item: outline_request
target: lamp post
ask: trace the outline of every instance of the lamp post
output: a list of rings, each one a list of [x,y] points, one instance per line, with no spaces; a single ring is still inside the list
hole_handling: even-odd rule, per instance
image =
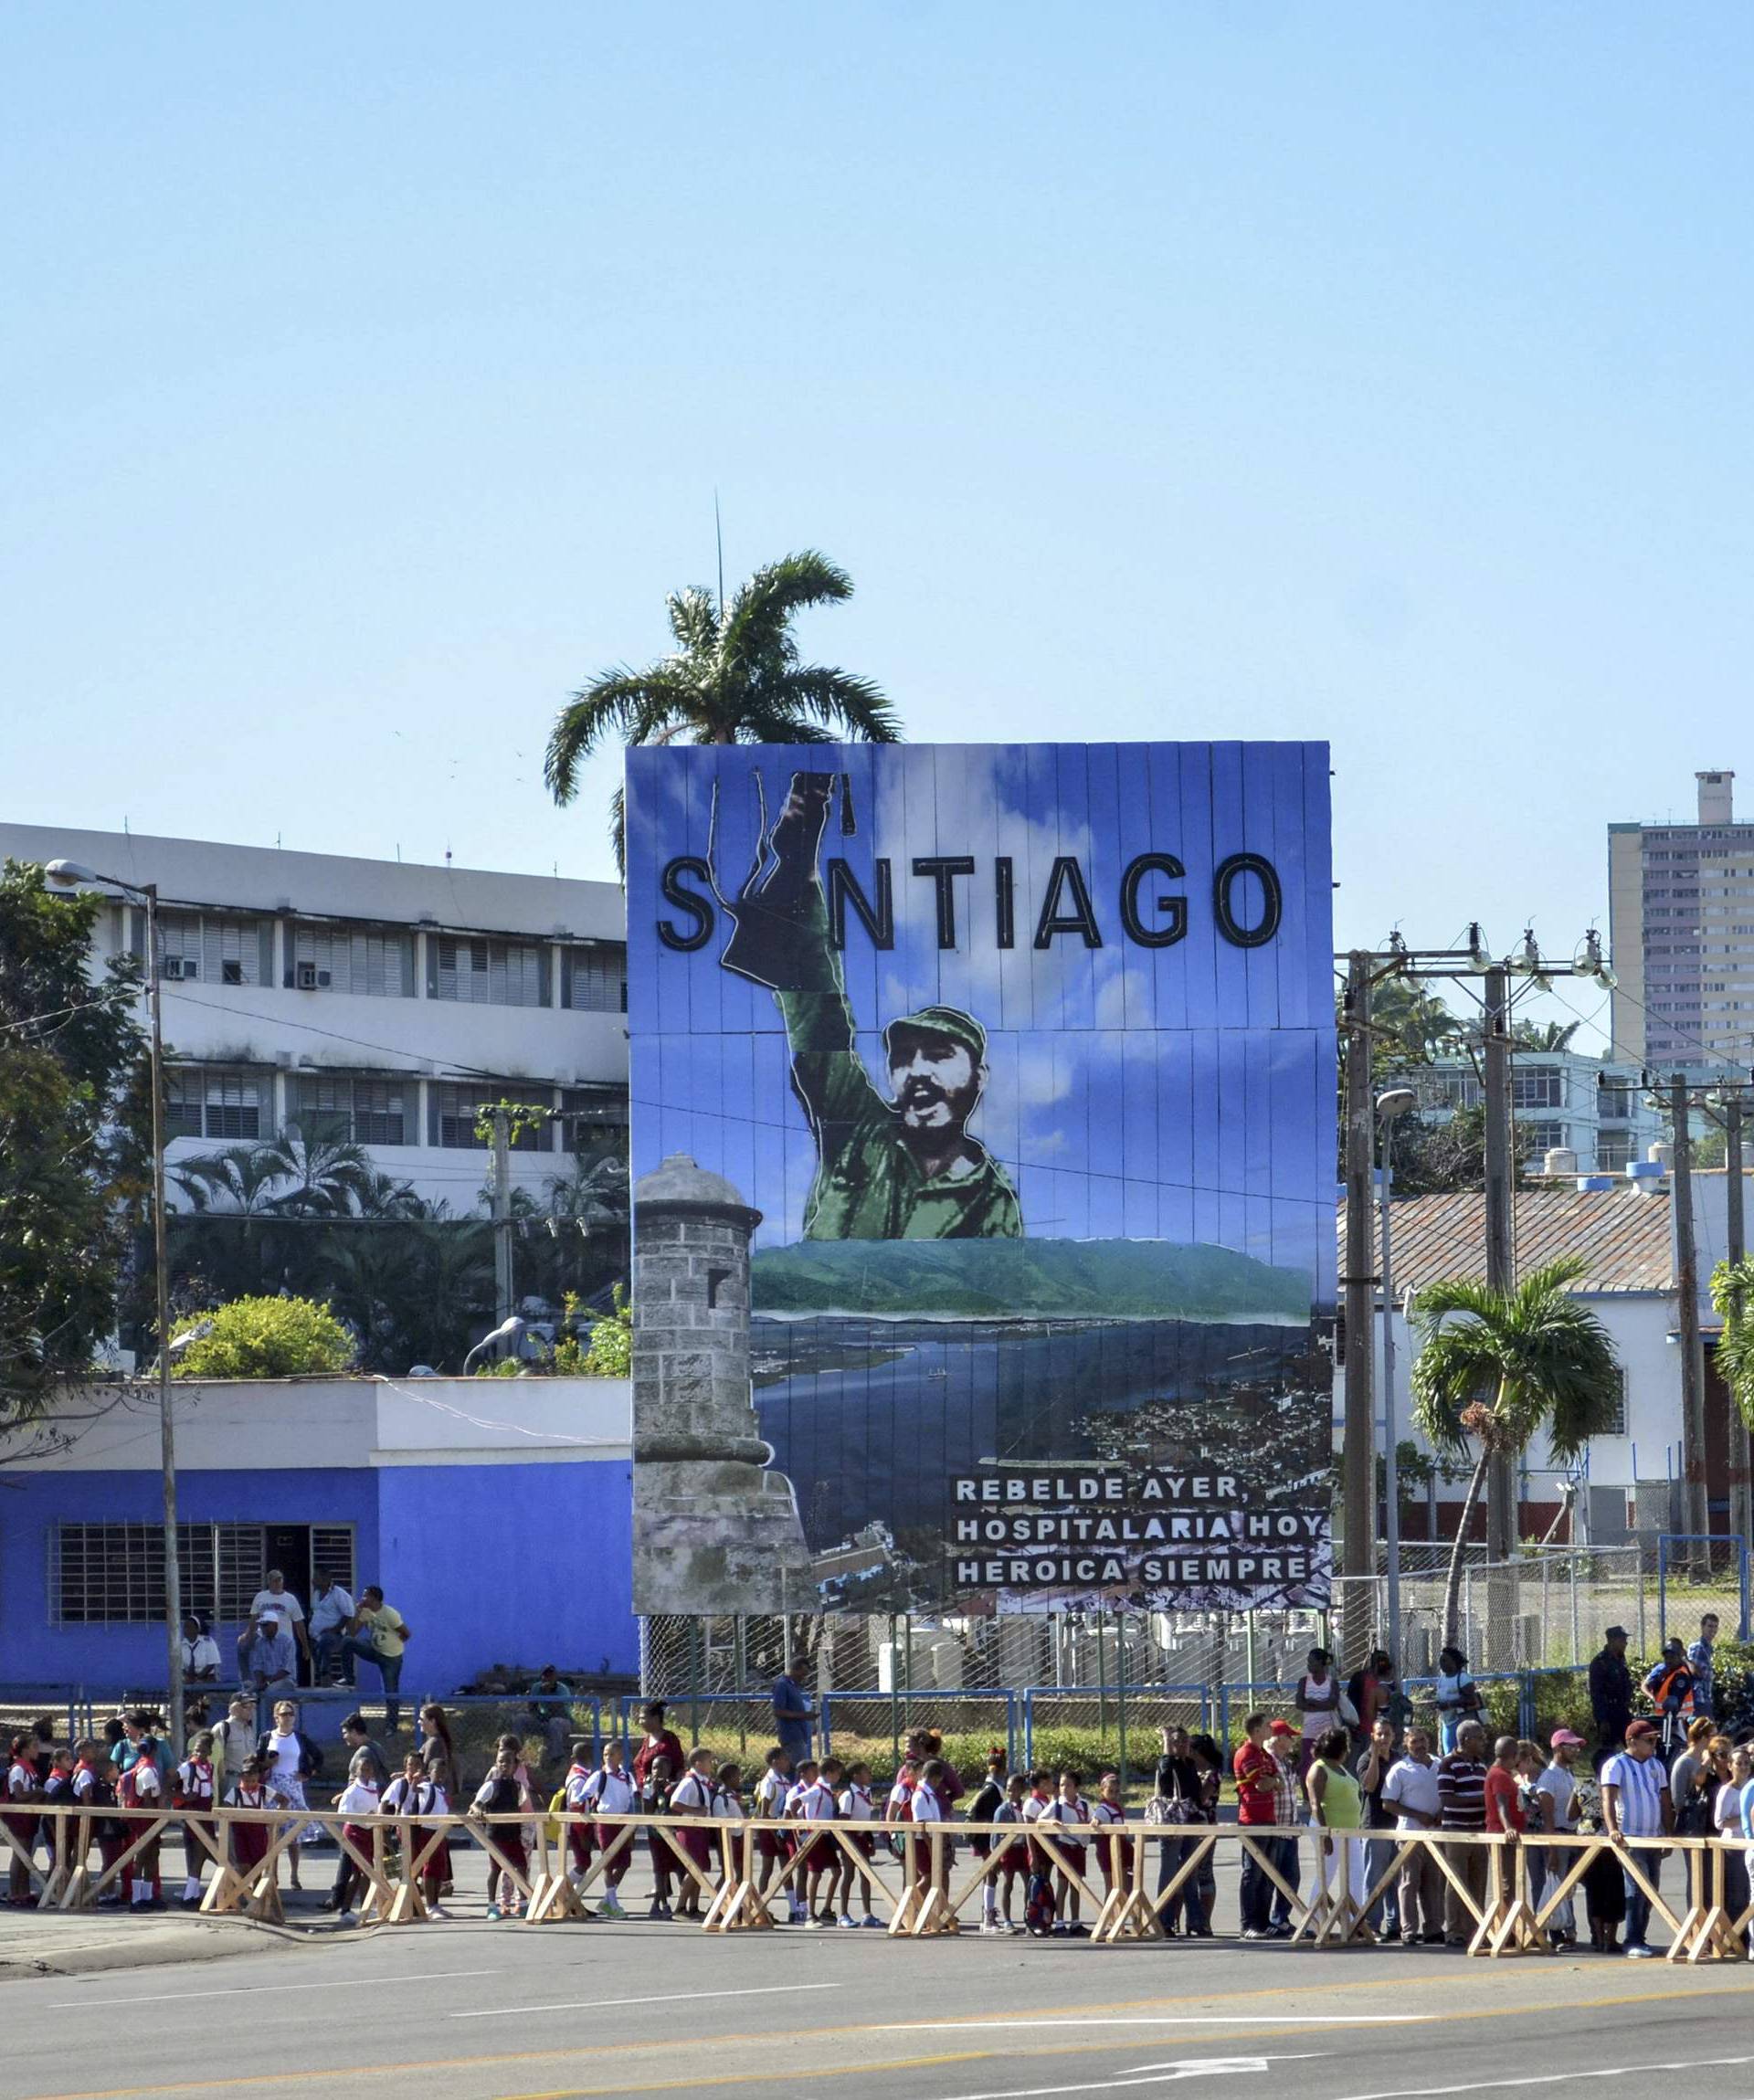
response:
[[[143,900],[146,922],[146,959],[150,1016],[149,1053],[153,1207],[157,1335],[157,1379],[160,1421],[169,1729],[174,1761],[180,1761],[185,1748],[184,1674],[182,1660],[182,1609],[170,1346],[169,1283],[164,1176],[164,1069],[162,1018],[163,979],[157,922],[158,893],[156,884],[138,884],[92,871],[79,863],[58,859],[46,864],[47,879],[64,887],[102,884]]]
[[[1400,1663],[1400,1555],[1395,1379],[1394,1300],[1390,1213],[1392,1185],[1392,1135],[1395,1123],[1418,1106],[1414,1090],[1401,1086],[1387,1091],[1377,1098],[1376,1110],[1380,1134],[1381,1169],[1379,1198],[1382,1305],[1383,1408],[1385,1458],[1385,1537],[1387,1566],[1387,1649],[1398,1672]]]

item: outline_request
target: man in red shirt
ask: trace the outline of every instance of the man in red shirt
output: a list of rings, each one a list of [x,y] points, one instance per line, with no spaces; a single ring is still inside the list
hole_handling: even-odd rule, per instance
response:
[[[1277,1820],[1278,1763],[1266,1745],[1269,1723],[1265,1714],[1250,1714],[1244,1722],[1245,1737],[1233,1757],[1239,1825],[1272,1827]],[[1245,1850],[1242,1872],[1241,1907],[1244,1939],[1262,1940],[1271,1936],[1271,1906],[1273,1886],[1259,1859]]]
[[[1516,1768],[1519,1745],[1516,1737],[1506,1736],[1496,1739],[1493,1762],[1487,1768],[1485,1785],[1485,1830],[1489,1832],[1522,1834],[1527,1831],[1527,1816],[1519,1799],[1519,1784]]]

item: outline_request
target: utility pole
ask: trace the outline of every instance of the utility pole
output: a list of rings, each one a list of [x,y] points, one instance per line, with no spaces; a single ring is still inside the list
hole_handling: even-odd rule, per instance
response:
[[[510,1197],[510,1113],[502,1104],[491,1110],[493,1172],[492,1209],[494,1235],[496,1318],[502,1325],[513,1312],[512,1234]]]
[[[1486,1282],[1490,1289],[1506,1293],[1514,1287],[1513,1182],[1508,978],[1506,967],[1497,964],[1485,972],[1483,1007],[1483,1062],[1485,1102],[1485,1200],[1486,1251]],[[1515,1470],[1508,1454],[1494,1454],[1487,1475],[1487,1561],[1494,1565],[1513,1557],[1520,1530],[1516,1511]]]
[[[1729,1467],[1729,1531],[1740,1538],[1744,1554],[1754,1542],[1754,1477],[1751,1473],[1749,1429],[1733,1393],[1728,1398]],[[1732,1268],[1739,1265],[1746,1253],[1745,1238],[1741,1095],[1738,1088],[1728,1091],[1723,1108],[1726,1142],[1728,1227],[1726,1253]],[[1739,1319],[1742,1310],[1740,1291],[1735,1293],[1733,1316]]]
[[[1682,1359],[1684,1528],[1702,1542],[1709,1530],[1706,1477],[1703,1344],[1699,1318],[1697,1266],[1692,1203],[1690,1106],[1685,1074],[1675,1071],[1669,1081],[1669,1103],[1672,1121],[1676,1277]],[[1702,1555],[1706,1550],[1701,1543],[1693,1549]]]
[[[1373,1399],[1375,1275],[1372,1192],[1375,1112],[1371,1073],[1370,1004],[1374,957],[1368,952],[1354,951],[1348,955],[1345,1011],[1346,1037],[1344,1152],[1347,1213],[1344,1290],[1345,1377],[1342,1458],[1344,1533],[1341,1645],[1345,1655],[1362,1654],[1373,1630],[1368,1579],[1375,1576],[1375,1448]]]

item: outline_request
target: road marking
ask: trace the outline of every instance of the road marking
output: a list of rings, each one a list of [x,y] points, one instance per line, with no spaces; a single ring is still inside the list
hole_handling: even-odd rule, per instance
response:
[[[380,1988],[386,1982],[399,1984],[409,1981],[445,1980],[496,1976],[503,1972],[496,1968],[461,1971],[421,1972],[413,1975],[289,1984],[248,1985],[210,1989],[115,1998],[105,1995],[100,2000],[94,1992],[74,2000],[50,2001],[45,2010],[76,2009],[90,2010],[100,2003],[102,2008],[155,2002],[181,2002],[185,2000],[253,1995],[269,1992],[327,1990],[352,1988]]]
[[[1054,2096],[1123,2090],[1129,2087],[1162,2084],[1199,2077],[1244,2074],[1265,2075],[1276,2063],[1314,2060],[1317,2053],[1298,2053],[1289,2055],[1183,2060],[1162,2064],[1137,2066],[1105,2079],[1048,2088],[1013,2089],[999,2093],[955,2096],[955,2100],[1054,2100]]]
[[[1057,2029],[1090,2027],[1269,2026],[1278,2028],[1293,2022],[1300,2028],[1338,2024],[1347,2027],[1417,2023],[1441,2017],[1433,2014],[1301,2014],[1290,2011],[1279,2014],[1209,2014],[1143,2015],[1086,2017],[1076,2015],[1040,2018],[1012,2018],[1003,2021],[1005,2030],[1028,2027]],[[898,2032],[937,2031],[989,2031],[994,2024],[990,2018],[887,2024],[871,2031]]]
[[[1502,2078],[1431,2088],[1397,2089],[1392,2092],[1346,2096],[1346,2100],[1443,2100],[1446,2096],[1566,2084],[1582,2080],[1652,2075],[1673,2077],[1676,2067],[1673,2061],[1660,2064],[1629,2065],[1570,2070],[1562,2074],[1532,2076],[1519,2073]],[[1721,2059],[1689,2060],[1685,2067],[1690,2075],[1701,2068],[1740,2067],[1754,2063],[1754,2056],[1746,2055]]]
[[[36,2100],[142,2100],[149,2095],[217,2092],[293,2084],[317,2084],[371,2077],[416,2077],[422,2074],[479,2070],[511,2064],[669,2050],[719,2048],[734,2042],[772,2046],[771,2033],[733,2033],[702,2037],[578,2044],[413,2061],[403,2058],[324,2069],[310,2065],[270,2073],[243,2074],[36,2096]],[[1559,2003],[1547,1999],[1503,2007],[1470,2008],[1432,2016],[1450,2021],[1534,2018],[1633,2005],[1676,2005],[1720,1996],[1748,1999],[1748,1983],[1695,1985],[1689,1971],[1686,1985],[1599,1996]],[[745,2076],[706,2078],[697,2075],[646,2084],[596,2088],[602,2093],[703,2089],[709,2084],[745,2082]],[[883,2031],[868,2021],[800,2031],[791,2039],[803,2042]],[[1379,1979],[1358,1979],[1349,1982],[1299,1987],[1299,1995],[1382,1987]],[[987,2049],[909,2060],[907,2063],[976,2061],[996,2053]],[[833,2072],[787,2071],[788,2081],[903,2065],[851,2065]],[[1029,2052],[1033,2055],[1086,2053],[1106,2045],[1072,2042],[1062,2049],[1044,2047]],[[1278,2021],[1284,2032],[1298,2033],[1316,2016],[1287,2011]],[[1213,1994],[1228,1998],[1284,1996],[1280,1989]],[[1008,2017],[1000,2012],[988,2022],[969,2021],[971,2035],[988,2023],[1002,2029]],[[556,2100],[554,2095],[517,2096],[517,2100]],[[772,2069],[747,2076],[773,2080]],[[1443,1979],[1421,1979],[1426,1988]],[[1158,1999],[1124,2002],[1163,2002]]]
[[[519,2016],[617,2007],[685,2001],[692,2002],[844,1989],[843,1985],[833,1981],[785,1986],[759,1987],[720,1991],[672,1993],[644,1997],[627,1997],[588,2001],[569,2001],[522,2007],[499,2007],[449,2013],[448,2017],[457,2020]]]

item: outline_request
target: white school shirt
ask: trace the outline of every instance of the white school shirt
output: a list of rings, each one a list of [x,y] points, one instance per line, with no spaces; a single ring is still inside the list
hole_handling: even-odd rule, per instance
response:
[[[946,1820],[943,1808],[932,1788],[923,1783],[912,1794],[912,1820],[918,1824]]]
[[[14,1800],[26,1799],[35,1791],[37,1784],[36,1773],[33,1765],[15,1761],[10,1767],[7,1775],[7,1794]]]
[[[576,1810],[593,1797],[586,1791],[597,1775],[591,1768],[576,1765],[569,1769],[565,1784],[565,1798],[567,1808]]]
[[[755,1803],[758,1817],[766,1820],[778,1820],[784,1812],[791,1782],[770,1767],[764,1774],[756,1788]]]
[[[449,1813],[444,1789],[435,1782],[428,1780],[411,1783],[405,1774],[396,1776],[384,1791],[380,1804],[386,1812],[406,1813],[414,1818],[433,1814],[441,1815]]]
[[[612,1770],[606,1767],[589,1775],[580,1790],[579,1804],[595,1803],[602,1814],[614,1816],[632,1813],[635,1800],[634,1786],[625,1769]]]
[[[379,1805],[379,1792],[375,1785],[364,1778],[354,1778],[342,1792],[335,1802],[336,1810],[345,1817],[375,1814]]]
[[[682,1814],[708,1814],[712,1812],[712,1782],[690,1768],[671,1790],[670,1804],[671,1812]]]
[[[904,1786],[898,1782],[892,1789],[887,1798],[886,1810],[899,1812],[905,1810],[912,1813],[912,1805],[917,1793],[925,1789],[919,1785]]]
[[[839,1804],[840,1816],[850,1820],[865,1821],[872,1820],[873,1812],[872,1796],[870,1789],[850,1784],[840,1796]]]
[[[192,1805],[207,1805],[213,1801],[215,1793],[215,1774],[210,1764],[205,1766],[191,1757],[177,1767],[177,1775],[181,1790],[185,1801]]]
[[[85,1800],[90,1799],[96,1781],[96,1775],[90,1768],[80,1765],[76,1767],[72,1778],[72,1792],[76,1800]]]
[[[798,1790],[797,1809],[803,1820],[813,1822],[832,1820],[836,1813],[836,1804],[832,1788],[819,1779]]]
[[[1108,1827],[1123,1823],[1126,1820],[1125,1809],[1109,1803],[1099,1797],[1089,1804],[1090,1819],[1094,1824]]]
[[[162,1782],[156,1765],[148,1759],[143,1759],[129,1769],[136,1805],[143,1805],[148,1798],[159,1798],[162,1794]]]
[[[739,1793],[730,1789],[715,1785],[713,1789],[713,1796],[711,1812],[715,1818],[734,1821],[741,1821],[745,1814],[744,1803]]]
[[[1044,1800],[1032,1792],[1025,1798],[1020,1810],[1020,1820],[1027,1824],[1031,1824],[1041,1820],[1047,1811],[1056,1804],[1051,1800]]]
[[[1072,1804],[1058,1798],[1043,1805],[1039,1820],[1055,1822],[1066,1831],[1064,1842],[1082,1848],[1085,1841],[1081,1828],[1092,1820],[1090,1805],[1082,1799]]]

